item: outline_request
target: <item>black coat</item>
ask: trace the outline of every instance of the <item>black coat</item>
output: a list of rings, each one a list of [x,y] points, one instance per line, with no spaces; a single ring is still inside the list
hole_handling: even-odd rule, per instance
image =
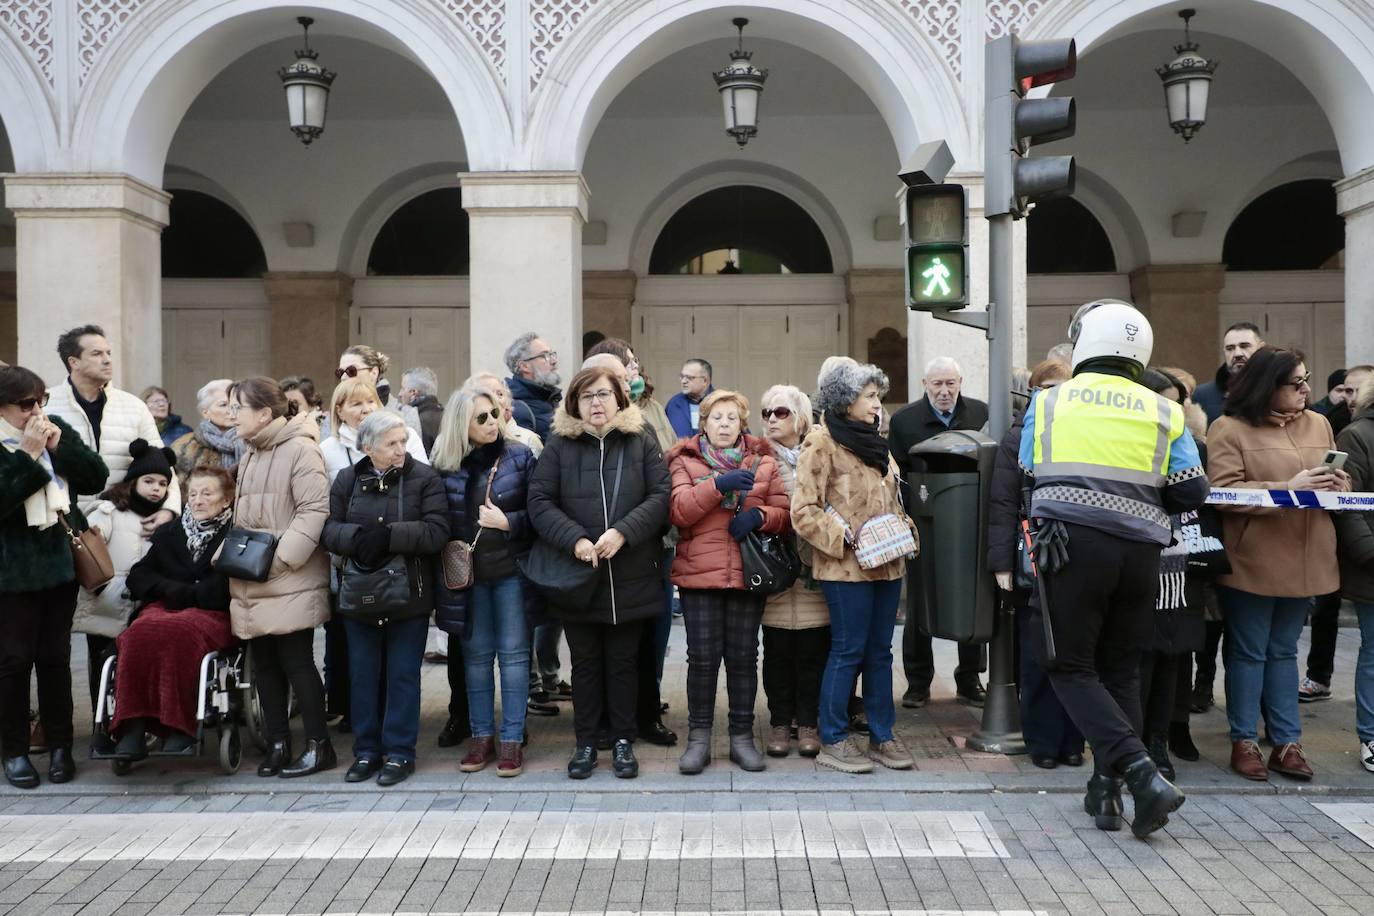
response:
[[[430,453],[435,442],[442,419],[444,408],[435,396],[428,395],[417,397],[411,404],[416,410],[420,421],[422,442],[426,455]]]
[[[957,399],[950,424],[947,428],[938,417],[926,396],[909,404],[896,412],[891,418],[889,433],[889,447],[904,476],[910,469],[909,448],[947,430],[981,430],[988,422],[989,415],[986,403],[960,395]]]
[[[571,555],[578,540],[585,537],[595,543],[610,526],[624,535],[626,543],[611,561],[600,563],[604,573],[590,603],[583,609],[560,608],[564,619],[612,624],[649,618],[663,611],[662,538],[669,524],[670,475],[654,435],[637,407],[632,405],[618,412],[604,438],[595,437],[582,422],[559,409],[547,444],[537,464],[529,490],[528,511],[538,535],[556,549]],[[624,455],[618,498],[614,494],[617,461]]]
[[[511,392],[513,400],[512,413],[517,424],[537,434],[542,442],[549,442],[551,424],[563,394],[558,388],[540,385],[520,377],[512,377],[505,381]]]
[[[489,529],[482,534],[479,546],[491,538],[504,538],[508,551],[516,559],[527,555],[535,539],[535,532],[527,510],[529,488],[536,464],[533,453],[525,445],[512,441],[505,441],[491,486],[491,501],[508,516],[509,532]],[[469,529],[468,485],[475,467],[466,460],[457,470],[440,472],[446,499],[451,538],[470,540],[474,532]],[[445,588],[441,581],[436,601],[436,625],[445,632],[462,635],[466,630],[469,590],[453,591]],[[527,624],[535,622],[540,614],[543,603],[538,594],[522,577]],[[479,492],[484,494],[490,469],[477,467]]]
[[[128,572],[126,588],[140,606],[161,600],[168,609],[176,610],[192,607],[206,610],[228,612],[230,603],[228,578],[212,569],[212,560],[230,526],[226,524],[212,539],[198,560],[193,560],[187,544],[186,534],[179,519],[157,528],[151,538],[148,552]]]
[[[330,515],[323,528],[322,542],[328,551],[346,559],[354,556],[356,539],[364,529],[381,522],[390,530],[390,552],[407,558],[412,599],[406,610],[390,614],[391,620],[431,614],[435,605],[437,557],[449,539],[447,503],[442,482],[437,471],[407,455],[403,464],[379,476],[368,456],[338,474],[330,490]]]
[[[1341,595],[1354,601],[1374,603],[1374,511],[1341,511],[1332,514],[1336,527],[1341,578]],[[1374,407],[1357,412],[1352,422],[1337,437],[1337,448],[1349,454],[1344,469],[1351,477],[1352,492],[1367,492],[1374,488]]]
[[[1022,536],[1020,524],[1022,517],[1022,486],[1027,477],[1019,466],[1019,451],[1025,411],[1020,411],[1014,418],[1010,428],[999,443],[990,484],[987,563],[989,572],[1015,571],[1018,556],[1016,546]],[[1027,606],[1030,596],[1026,591],[1013,589],[1011,600],[1016,607]]]

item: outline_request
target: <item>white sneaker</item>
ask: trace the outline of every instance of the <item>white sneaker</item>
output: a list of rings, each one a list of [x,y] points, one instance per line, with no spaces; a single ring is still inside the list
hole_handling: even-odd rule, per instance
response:
[[[1330,699],[1332,695],[1329,685],[1304,677],[1301,681],[1298,689],[1299,701],[1304,703]]]
[[[1374,741],[1361,742],[1359,752],[1362,764],[1366,771],[1374,773]]]

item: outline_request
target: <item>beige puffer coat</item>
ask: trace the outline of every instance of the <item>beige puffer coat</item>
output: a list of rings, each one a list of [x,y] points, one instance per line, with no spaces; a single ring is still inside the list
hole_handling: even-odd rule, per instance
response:
[[[93,594],[84,588],[80,590],[71,628],[73,632],[90,634],[114,638],[126,629],[135,603],[124,596],[129,571],[147,552],[151,543],[142,534],[142,517],[129,509],[119,510],[111,500],[99,500],[86,515],[89,524],[98,528],[108,546],[115,576],[98,594]],[[179,519],[167,524],[180,525]]]
[[[792,630],[809,629],[830,625],[828,606],[821,591],[815,584],[812,569],[814,560],[812,546],[794,534],[795,544],[803,564],[802,574],[791,588],[768,599],[764,611],[762,622],[764,626]],[[795,490],[795,468],[789,463],[787,454],[770,440],[781,480],[790,499]]]
[[[329,484],[318,442],[318,427],[308,415],[275,419],[247,441],[249,448],[237,468],[238,485],[233,525],[273,533],[278,539],[268,580],[262,583],[230,579],[232,629],[239,639],[296,632],[323,624],[329,615],[328,556],[320,544],[322,530],[329,513]]]
[[[844,525],[825,510],[831,505],[855,534],[866,521],[883,514],[892,513],[904,519],[916,537],[915,525],[901,508],[897,491],[898,470],[895,461],[889,460],[888,474],[882,476],[833,439],[823,422],[812,428],[804,440],[798,462],[791,510],[794,530],[813,547],[813,575],[820,581],[860,582],[894,580],[904,575],[905,561],[900,558],[873,569],[860,567],[853,551],[846,543]]]

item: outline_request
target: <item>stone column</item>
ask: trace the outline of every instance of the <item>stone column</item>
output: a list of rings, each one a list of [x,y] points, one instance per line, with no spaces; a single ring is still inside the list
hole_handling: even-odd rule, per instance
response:
[[[340,353],[349,345],[349,310],[352,300],[354,278],[340,272],[269,272],[264,277],[264,289],[270,304],[270,372],[276,378],[299,374],[309,376],[326,400],[334,384],[334,373]],[[393,385],[400,382],[392,376]]]
[[[495,366],[514,337],[534,330],[560,354],[560,372],[566,383],[580,365],[583,320],[582,227],[586,220],[589,192],[578,172],[479,172],[460,174],[464,209],[470,214],[470,240],[471,366]]]
[[[1374,363],[1374,167],[1335,183],[1338,210],[1345,217],[1346,239],[1344,263],[1345,277],[1345,341],[1347,366]]]
[[[55,353],[56,340],[63,331],[88,322],[103,326],[115,350],[114,385],[135,392],[162,381],[161,273],[160,233],[168,221],[169,194],[124,174],[53,174],[12,174],[5,177],[6,204],[16,215],[16,286],[19,363],[42,375],[49,384],[57,384],[67,376]]]
[[[909,386],[912,400],[919,397],[922,390],[921,381],[926,363],[938,356],[954,357],[963,370],[963,394],[983,400],[988,399],[988,341],[983,331],[937,320],[927,313],[910,311],[908,320],[909,348]],[[988,227],[984,214],[983,181],[982,174],[950,174],[947,181],[964,185],[968,190],[968,227],[969,231],[968,272],[969,305],[963,312],[968,313],[986,312],[988,303],[989,286],[988,263]],[[1024,366],[1026,359],[1026,308],[1025,221],[1016,221],[1014,229],[1013,254],[1013,303],[997,305],[1012,308],[1013,339],[1012,343],[1013,365]]]
[[[632,337],[631,310],[634,301],[638,278],[633,271],[583,271],[583,327],[588,331],[595,329],[609,337],[618,337],[628,341]]]
[[[1220,291],[1225,284],[1225,266],[1221,264],[1161,264],[1138,268],[1129,275],[1133,303],[1150,319],[1154,335],[1153,364],[1187,369],[1199,380],[1209,380],[1215,372]]]

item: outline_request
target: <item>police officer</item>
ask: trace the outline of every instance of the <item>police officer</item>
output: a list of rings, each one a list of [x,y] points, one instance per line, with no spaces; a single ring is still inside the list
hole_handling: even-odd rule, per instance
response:
[[[1038,639],[1057,696],[1093,748],[1095,769],[1084,804],[1100,829],[1115,830],[1122,826],[1122,776],[1136,803],[1131,829],[1140,838],[1163,826],[1185,795],[1160,775],[1140,738],[1139,652],[1152,639],[1160,552],[1172,538],[1170,514],[1197,509],[1207,497],[1208,483],[1180,407],[1136,383],[1151,355],[1153,339],[1149,321],[1129,303],[1103,298],[1080,307],[1070,328],[1074,377],[1058,386],[1037,393],[1025,415],[1020,462],[1034,478],[1030,513],[1036,524],[1035,555],[1042,583],[1037,602],[1045,615]]]

